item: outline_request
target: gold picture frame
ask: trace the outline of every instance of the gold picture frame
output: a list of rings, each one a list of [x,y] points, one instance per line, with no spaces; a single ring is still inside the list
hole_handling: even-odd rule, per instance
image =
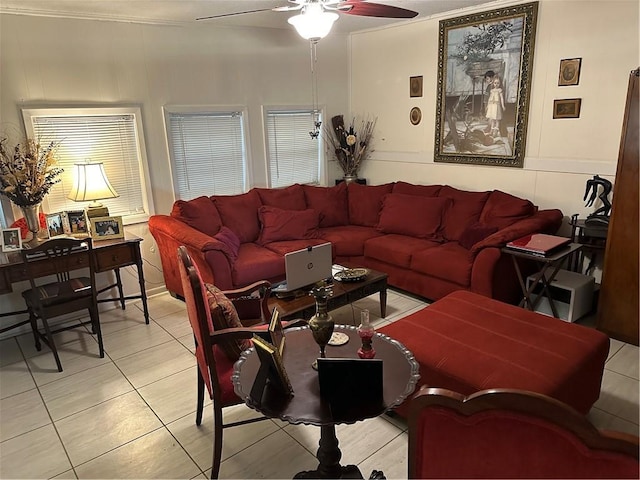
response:
[[[578,85],[579,81],[580,74],[581,68],[581,62],[582,58],[573,58],[571,59],[564,59],[560,61],[559,76],[558,82],[558,86],[569,86]]]
[[[416,97],[423,97],[423,76],[411,76],[410,79],[409,88],[410,96],[411,98]]]
[[[553,119],[575,118],[579,118],[580,114],[581,104],[581,98],[575,98],[573,99],[558,99],[554,100],[553,109]]]
[[[264,388],[267,380],[283,393],[287,395],[293,394],[293,388],[290,381],[283,364],[282,358],[276,347],[258,335],[254,335],[252,340],[261,364],[261,368],[256,379],[256,383],[261,384],[260,392]]]
[[[274,308],[270,322],[268,327],[268,331],[270,336],[271,342],[278,351],[281,357],[284,352],[284,347],[286,338],[284,334],[284,329],[282,323],[280,319],[280,314],[277,308]]]
[[[123,225],[121,216],[95,217],[90,218],[91,234],[91,238],[98,241],[101,240],[123,238],[124,234]]]
[[[514,167],[523,168],[524,160],[534,48],[537,22],[538,1],[444,20],[439,22],[439,50],[434,161],[439,162]]]

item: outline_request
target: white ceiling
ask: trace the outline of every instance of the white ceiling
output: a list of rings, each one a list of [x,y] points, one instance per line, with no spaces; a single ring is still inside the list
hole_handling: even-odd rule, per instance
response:
[[[144,23],[177,24],[196,23],[195,18],[213,15],[260,9],[269,9],[287,4],[287,0],[0,0],[0,13],[20,14]],[[221,25],[278,28],[292,28],[287,22],[288,18],[297,12],[280,12],[266,11],[196,22],[203,25]],[[419,12],[417,19],[452,10],[487,3],[495,3],[495,0],[380,0],[376,2],[408,9]],[[344,33],[378,27],[412,20],[371,18],[342,14],[334,26],[334,31]]]

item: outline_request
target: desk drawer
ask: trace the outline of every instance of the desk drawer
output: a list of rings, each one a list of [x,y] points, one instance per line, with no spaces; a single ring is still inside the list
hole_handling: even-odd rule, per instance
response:
[[[60,260],[51,259],[46,261],[39,261],[31,263],[31,267],[36,277],[43,277],[56,274],[57,270],[55,266],[55,261],[60,265]],[[89,258],[86,252],[70,255],[66,260],[71,265],[70,269],[73,270],[89,267]],[[10,278],[12,283],[28,280],[26,268],[23,264],[17,264],[10,271]]]
[[[121,245],[116,247],[112,247],[107,250],[101,251],[101,249],[94,249],[97,265],[97,271],[101,272],[113,270],[115,268],[134,264],[136,263],[133,248],[128,245]]]

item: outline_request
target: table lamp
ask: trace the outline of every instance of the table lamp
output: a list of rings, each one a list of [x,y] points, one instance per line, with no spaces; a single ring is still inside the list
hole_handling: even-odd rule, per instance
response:
[[[109,215],[107,207],[102,205],[98,200],[118,197],[119,195],[110,183],[105,173],[103,163],[100,162],[96,163],[76,163],[74,166],[74,184],[67,198],[77,202],[91,201],[86,210],[88,218]]]

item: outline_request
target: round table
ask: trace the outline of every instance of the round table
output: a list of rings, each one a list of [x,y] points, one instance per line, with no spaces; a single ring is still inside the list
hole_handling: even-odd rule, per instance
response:
[[[332,417],[328,402],[321,398],[317,371],[310,366],[319,355],[319,347],[314,341],[308,326],[286,329],[286,340],[283,357],[284,366],[293,388],[293,396],[288,397],[273,389],[266,388],[261,399],[252,398],[251,391],[261,364],[254,348],[246,350],[235,364],[232,380],[236,394],[250,407],[271,418],[278,418],[293,424],[305,424],[321,426],[321,437],[317,454],[319,464],[317,470],[298,473],[295,478],[362,478],[356,466],[341,466],[339,462],[341,457],[334,426],[339,423],[352,423],[377,416],[401,404],[414,390],[419,377],[419,366],[412,353],[399,342],[381,333],[376,333],[373,338],[373,346],[376,351],[376,358],[383,360],[383,402],[371,408],[365,408],[349,417],[337,421]],[[356,351],[362,344],[354,326],[337,325],[334,331],[346,333],[350,340],[342,346],[326,346],[326,358],[358,358]]]

